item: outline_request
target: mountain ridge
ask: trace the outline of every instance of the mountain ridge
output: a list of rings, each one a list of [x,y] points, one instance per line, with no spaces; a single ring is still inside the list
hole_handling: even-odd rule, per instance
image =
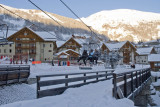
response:
[[[114,10],[104,10],[91,15],[85,18],[81,18],[87,25],[92,27],[92,31],[93,29],[100,38],[101,36],[101,40],[105,39],[105,41],[109,39],[112,40],[124,41],[127,40],[135,42],[144,41],[148,41],[160,38],[160,14],[156,13],[139,11],[138,10],[124,9],[118,9]],[[58,25],[55,21],[54,21],[47,16],[42,12],[40,10],[32,9],[18,9],[3,5],[5,7],[19,15],[27,20],[28,20],[49,31],[54,31],[56,34],[61,35],[65,35],[63,34],[70,35],[71,37],[72,34],[79,35],[88,35],[93,36],[90,30],[82,23],[78,20],[62,16],[52,13],[46,12],[50,15],[59,23],[63,26]],[[3,20],[0,20],[0,24],[7,23],[10,27],[15,29],[19,27],[28,26],[32,25],[31,24],[20,18],[15,16],[12,14],[1,8],[0,9],[0,18]],[[41,30],[38,28],[32,28],[35,30]]]
[[[136,42],[141,41],[148,41],[154,39],[156,39],[160,37],[160,29],[156,29],[159,28],[160,28],[160,14],[156,13],[139,11],[138,10],[124,9],[115,9],[117,10],[112,10],[108,11],[106,10],[98,12],[89,16],[85,18],[81,18],[84,22],[91,26],[95,29],[99,31],[99,33],[105,34],[106,35],[112,40],[116,40],[121,41],[128,40]],[[145,39],[144,36],[147,35],[147,36]],[[144,29],[141,28],[145,27],[144,28]],[[154,29],[153,30],[153,31],[150,30]],[[147,31],[148,30],[150,31]],[[145,32],[147,33],[144,33]]]

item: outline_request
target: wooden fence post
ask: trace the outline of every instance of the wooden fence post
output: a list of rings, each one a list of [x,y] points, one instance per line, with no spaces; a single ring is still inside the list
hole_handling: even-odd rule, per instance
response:
[[[113,98],[114,96],[117,100],[117,77],[116,79],[117,75],[118,74],[113,73]]]
[[[127,97],[127,74],[124,74],[124,96]]]
[[[131,91],[132,93],[134,89],[133,78],[133,72],[131,72]]]
[[[37,80],[37,98],[39,98],[39,92],[40,88],[39,84],[40,78],[39,76],[36,76]]]
[[[84,73],[84,77],[86,77],[86,73]],[[86,80],[84,80],[84,83],[86,83]]]
[[[69,82],[65,83],[65,86],[68,87],[68,83]],[[65,79],[69,78],[68,77],[68,75],[65,75]]]
[[[98,72],[96,72],[97,77],[98,76]],[[98,77],[96,79],[98,82]]]
[[[138,72],[136,70],[136,88],[138,88]]]
[[[107,71],[105,72],[106,74],[106,80],[107,78]]]

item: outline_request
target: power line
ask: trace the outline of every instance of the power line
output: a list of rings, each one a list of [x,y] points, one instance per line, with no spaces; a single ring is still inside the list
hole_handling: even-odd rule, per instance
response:
[[[76,16],[88,29],[95,34],[95,36],[97,36],[98,37],[95,32],[93,32],[93,30],[89,27],[91,26],[89,26],[82,20],[81,19],[69,6],[61,0],[60,0],[62,4],[63,4]]]
[[[12,11],[8,9],[1,5],[0,6],[0,7],[8,11],[16,16],[17,16],[32,24],[33,25],[34,25],[42,30],[47,32],[55,37],[57,35],[55,35],[44,29],[29,21],[20,16],[16,14]]]
[[[39,6],[34,3],[30,0],[27,0],[37,8],[40,10],[50,18],[54,21],[65,29],[67,29],[65,27],[56,20],[50,15],[39,7]],[[71,33],[68,29],[67,31],[70,33]]]
[[[72,13],[85,25],[91,32],[92,34],[92,31],[95,35],[95,37],[99,39],[99,38],[96,33],[92,30],[90,26],[89,26],[82,20],[81,19],[69,6],[64,2],[61,0],[60,0],[62,4],[66,6],[71,12]],[[98,43],[97,45],[100,47]]]

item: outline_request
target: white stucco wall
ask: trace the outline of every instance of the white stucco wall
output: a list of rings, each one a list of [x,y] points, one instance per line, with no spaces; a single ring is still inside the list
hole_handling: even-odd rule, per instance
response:
[[[136,56],[136,63],[139,64],[148,64],[148,56],[146,55],[142,55],[144,56]]]
[[[7,45],[0,45],[0,56],[4,56],[13,57],[14,54],[15,56],[15,43],[12,44],[10,45],[11,44]],[[11,49],[11,53],[10,51]],[[4,51],[5,51],[5,52],[4,53]]]

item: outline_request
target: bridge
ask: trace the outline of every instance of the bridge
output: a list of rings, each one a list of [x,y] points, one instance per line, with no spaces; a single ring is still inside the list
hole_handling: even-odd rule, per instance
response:
[[[116,99],[120,99],[125,97],[130,99],[134,100],[134,97],[140,93],[143,89],[151,77],[150,68],[143,68],[145,69],[140,69],[118,74],[113,72],[115,71],[114,70],[110,70],[94,72],[73,73],[68,74],[64,74],[46,75],[40,75],[36,77],[37,81],[37,98],[41,98],[41,97],[57,95],[62,94],[65,90],[69,88],[80,87],[80,86],[101,81],[112,79],[113,83],[113,90],[112,94]]]

